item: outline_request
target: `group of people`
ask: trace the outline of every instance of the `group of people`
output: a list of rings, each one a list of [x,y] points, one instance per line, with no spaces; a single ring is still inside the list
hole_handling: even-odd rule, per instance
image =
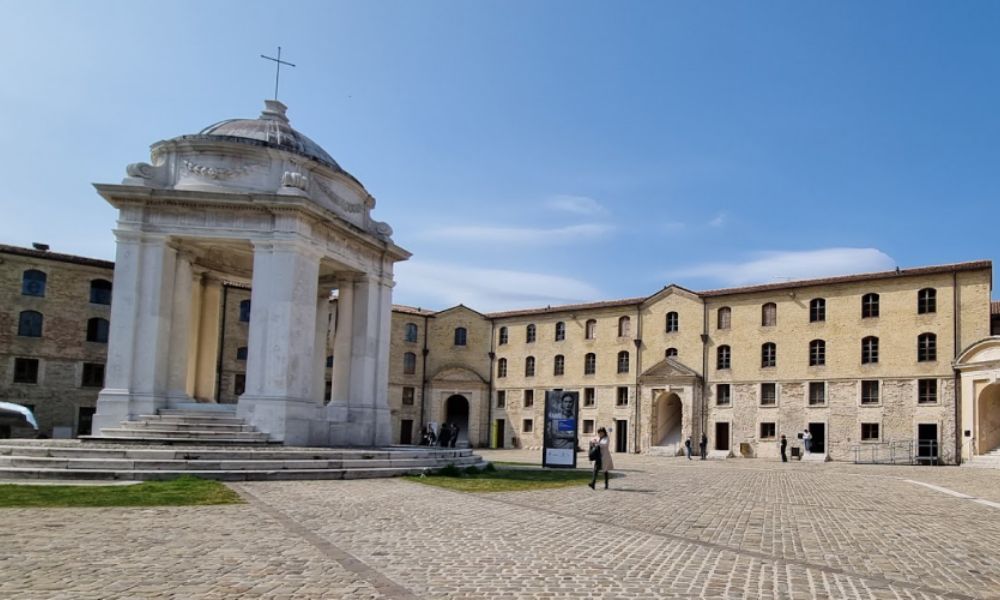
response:
[[[460,429],[458,425],[454,423],[445,423],[439,427],[436,422],[429,422],[423,429],[421,437],[420,445],[425,446],[435,446],[455,448],[458,440]]]
[[[808,428],[798,435],[803,441],[804,452],[811,453],[812,435]],[[787,451],[788,440],[783,433],[780,438],[780,454],[782,462],[788,462]],[[707,446],[708,440],[707,436],[703,433],[699,444],[701,460],[706,460],[707,456]],[[692,461],[692,442],[689,436],[685,441],[686,457]]]
[[[708,440],[707,435],[703,433],[699,445],[699,453],[701,460],[707,460],[707,450]],[[692,442],[689,436],[685,441],[685,445],[686,455],[689,460],[692,460]]]

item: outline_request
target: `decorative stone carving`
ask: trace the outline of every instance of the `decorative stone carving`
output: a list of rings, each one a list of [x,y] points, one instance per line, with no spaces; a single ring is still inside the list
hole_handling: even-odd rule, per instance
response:
[[[297,172],[285,171],[282,177],[282,186],[296,188],[305,191],[308,187],[309,178],[304,174]]]
[[[126,171],[128,176],[133,178],[144,179],[153,179],[155,175],[153,164],[142,162],[127,164]]]
[[[375,221],[374,220],[373,225],[376,234],[382,237],[390,238],[393,233],[393,230],[389,224],[385,222]]]
[[[317,186],[321,192],[337,206],[348,213],[361,213],[364,209],[364,205],[351,203],[341,197],[331,188],[320,180],[316,180]]]
[[[197,175],[208,178],[218,180],[230,179],[236,177],[242,176],[260,167],[260,165],[251,163],[235,168],[228,168],[211,166],[199,164],[185,159],[183,163],[187,170]]]

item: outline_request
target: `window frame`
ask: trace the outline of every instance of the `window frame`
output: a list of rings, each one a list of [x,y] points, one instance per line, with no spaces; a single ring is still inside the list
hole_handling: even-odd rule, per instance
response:
[[[932,314],[936,313],[936,288],[923,288],[918,291],[918,305],[917,309],[918,314]]]
[[[626,407],[629,406],[629,386],[616,386],[616,408]]]
[[[498,345],[504,345],[508,344],[509,338],[508,328],[505,326],[500,327],[498,334]]]
[[[728,306],[722,306],[717,311],[717,330],[727,330],[731,329],[732,317],[732,309]]]
[[[807,395],[807,406],[812,407],[823,407],[828,405],[828,399],[827,386],[825,381],[809,381],[806,391]],[[814,399],[816,396],[813,392],[814,389],[819,389],[822,393],[820,402],[815,402]]]
[[[97,388],[103,388],[106,370],[106,363],[83,362],[81,372],[81,380],[80,387]],[[95,376],[95,372],[99,372],[99,378]]]
[[[240,322],[249,323],[251,318],[252,310],[252,304],[251,299],[245,299],[239,302],[238,308],[239,312],[238,321]]]
[[[778,406],[778,386],[777,382],[762,382],[759,387],[759,406],[763,407],[772,408]],[[772,393],[772,402],[765,402],[766,395],[765,394],[765,386],[770,386]]]
[[[863,443],[876,443],[881,441],[881,423],[875,422],[860,422],[860,434],[859,441]],[[874,428],[875,437],[871,437],[871,429]],[[867,436],[866,433],[866,428],[868,429]]]
[[[595,340],[596,338],[597,323],[596,319],[588,319],[585,323],[585,340]]]
[[[526,343],[534,343],[537,338],[537,329],[535,324],[531,323],[526,326]]]
[[[826,321],[826,298],[815,298],[810,301],[809,314],[809,319],[810,323],[822,322]]]
[[[761,306],[761,327],[773,327],[777,326],[777,304],[773,302],[767,302]]]
[[[617,359],[617,374],[626,374],[630,372],[630,354],[627,350],[623,350],[618,352]]]
[[[666,314],[665,333],[674,333],[679,332],[679,315],[677,311],[671,311]]]
[[[12,375],[12,382],[19,384],[38,384],[40,380],[41,366],[41,360],[36,358],[24,357],[15,357]],[[26,375],[31,375],[30,379]]]
[[[525,358],[525,368],[524,372],[526,377],[534,377],[536,372],[537,362],[534,356],[530,355]]]
[[[862,365],[879,363],[879,338],[876,336],[865,336],[861,341],[862,346],[861,357],[861,363]]]
[[[40,297],[45,298],[47,290],[47,273],[38,269],[30,268],[23,271],[21,281],[22,281],[21,292],[22,296]],[[39,289],[33,290],[30,289],[33,284],[37,284]],[[41,275],[39,278],[35,274]]]
[[[555,356],[553,362],[553,376],[565,376],[565,355],[559,354]]]
[[[938,378],[922,378],[918,379],[917,390],[917,405],[937,405],[940,401]],[[925,391],[925,387],[931,388]],[[923,398],[931,398],[929,401]]]
[[[861,299],[862,307],[862,319],[877,318],[880,316],[880,295],[874,292],[870,292],[863,295]]]
[[[416,368],[417,358],[415,353],[411,352],[406,352],[403,356],[403,375],[416,375]]]
[[[110,336],[110,321],[102,317],[93,317],[87,320],[86,341],[90,343],[94,343],[107,344]]]
[[[583,390],[583,407],[587,408],[596,406],[596,388],[592,387],[584,387]]]
[[[776,368],[777,357],[776,344],[773,342],[765,342],[761,347],[761,368]]]
[[[112,302],[113,285],[111,281],[101,278],[97,278],[90,281],[90,285],[89,302],[96,305],[109,306]],[[106,289],[103,284],[107,285]]]
[[[721,345],[717,347],[717,363],[716,370],[730,370],[731,368],[732,356],[731,347],[728,345]]]
[[[935,333],[931,332],[925,332],[918,335],[917,358],[917,362],[937,362],[937,337]]]
[[[716,383],[715,398],[715,406],[720,407],[732,406],[733,401],[732,396],[732,389],[731,384],[727,383]]]
[[[566,332],[565,322],[559,320],[555,325],[554,341],[564,341]]]
[[[418,342],[419,334],[419,330],[417,325],[413,322],[409,322],[405,324],[404,333],[404,341],[408,343],[414,343]]]
[[[778,436],[777,429],[777,423],[772,421],[763,421],[758,423],[758,439],[761,441],[772,441],[776,440]],[[769,435],[765,435],[764,428],[766,426],[770,426],[771,431]]]
[[[468,333],[467,328],[459,326],[454,329],[454,346],[467,346],[468,337]]]
[[[597,364],[596,353],[587,353],[585,356],[584,375],[596,375],[596,368]]]
[[[809,342],[809,359],[808,363],[810,367],[826,366],[826,344],[824,339],[814,339]]]
[[[860,390],[859,404],[862,406],[877,406],[881,405],[881,380],[860,380]],[[874,401],[868,401],[865,399],[872,399],[871,395],[866,393],[870,387],[874,387]]]
[[[618,338],[624,338],[631,337],[631,320],[629,316],[625,315],[620,317],[618,321]]]
[[[39,338],[44,337],[44,315],[40,311],[30,310],[24,310],[19,313],[17,335],[18,337]]]

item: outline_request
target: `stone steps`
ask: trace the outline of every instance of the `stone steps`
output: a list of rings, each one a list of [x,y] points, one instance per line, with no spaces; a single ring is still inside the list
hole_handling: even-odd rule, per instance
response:
[[[136,420],[122,422],[118,427],[102,428],[98,434],[79,437],[85,441],[119,441],[123,443],[152,443],[175,444],[192,442],[214,444],[269,444],[269,435],[265,432],[260,432],[240,418],[226,405],[223,411],[220,406],[206,404],[202,409],[160,409],[156,415],[142,415]]]
[[[1000,469],[1000,455],[995,455],[991,453],[990,454],[975,456],[969,461],[962,464],[973,467],[990,468]]]
[[[12,441],[0,444],[0,479],[135,480],[167,479],[185,475],[226,481],[306,479],[343,479],[394,476],[438,470],[447,466],[483,468],[486,463],[469,449],[424,449],[416,447],[399,447],[383,449],[348,449],[233,446],[222,448],[189,446],[131,447],[102,447],[89,444],[56,441],[36,442]]]

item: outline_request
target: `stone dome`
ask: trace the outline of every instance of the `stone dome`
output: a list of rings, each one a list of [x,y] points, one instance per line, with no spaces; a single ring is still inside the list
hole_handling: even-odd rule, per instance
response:
[[[265,108],[258,119],[230,119],[221,121],[204,128],[194,136],[182,136],[183,139],[208,137],[240,142],[251,140],[255,143],[295,153],[322,163],[339,171],[343,171],[339,165],[322,147],[300,132],[292,128],[286,114],[287,106],[276,100],[265,100]]]

